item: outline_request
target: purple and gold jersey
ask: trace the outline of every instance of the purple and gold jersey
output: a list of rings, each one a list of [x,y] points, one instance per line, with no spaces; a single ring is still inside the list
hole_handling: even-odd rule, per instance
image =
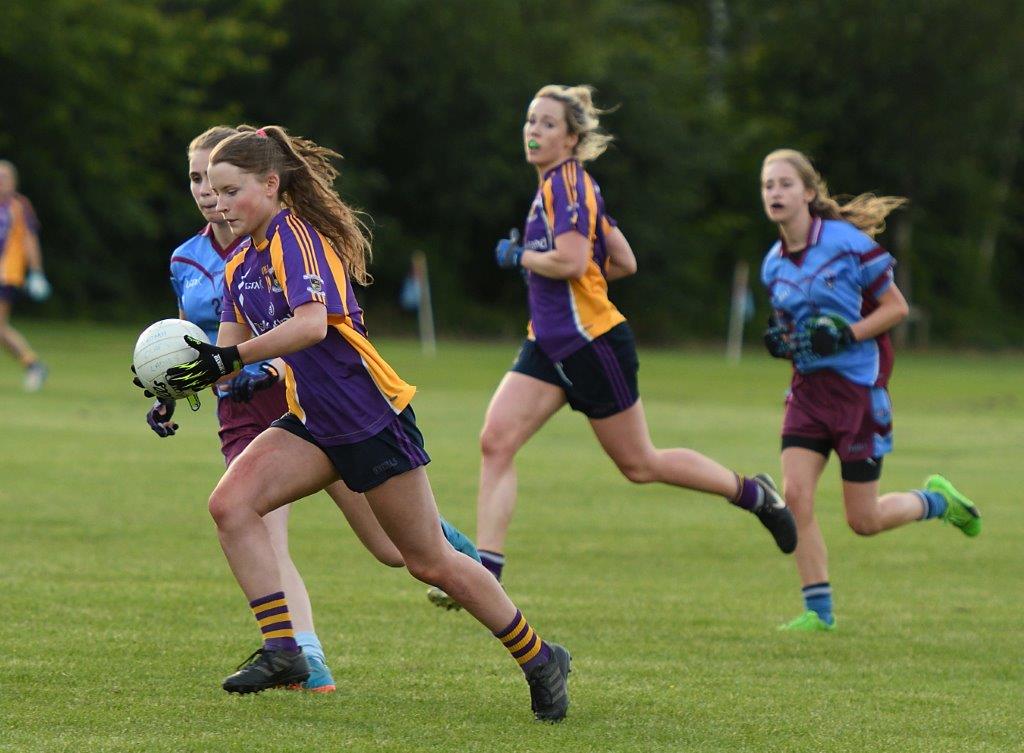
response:
[[[835,314],[852,323],[858,321],[877,307],[877,297],[892,284],[895,259],[873,239],[846,221],[813,217],[805,249],[795,254],[787,253],[783,240],[777,241],[767,253],[762,266],[762,281],[770,295],[772,305],[781,322],[793,325],[813,316]],[[891,373],[893,362],[891,345],[887,333],[875,338],[856,343],[834,355],[810,360],[794,360],[794,368],[802,374],[830,368],[852,382],[866,386],[885,386]]]
[[[573,230],[584,236],[590,244],[590,257],[586,271],[580,279],[552,279],[532,272],[528,273],[528,297],[531,319],[528,334],[552,361],[560,361],[626,319],[609,300],[604,270],[606,255],[604,236],[616,223],[605,214],[604,201],[598,185],[577,160],[571,159],[547,171],[542,179],[528,216],[523,237],[523,249],[544,252],[554,249],[556,236]]]
[[[236,239],[225,248],[221,248],[214,237],[211,227],[207,225],[204,229],[174,250],[170,260],[170,270],[171,284],[175,292],[179,309],[184,312],[185,318],[201,327],[213,343],[216,339],[220,320],[223,291],[223,276],[226,261],[239,246],[241,239]]]
[[[38,234],[39,224],[31,204],[27,198],[19,194],[14,194],[11,198],[0,204],[0,285],[20,287],[24,282],[27,262],[25,248],[26,236]]]
[[[377,434],[410,403],[416,388],[404,382],[379,355],[367,338],[363,315],[342,262],[322,233],[286,209],[276,215],[268,226],[265,243],[257,247],[247,238],[225,267],[221,321],[245,324],[257,336],[290,319],[297,307],[314,301],[327,306],[328,331],[324,341],[284,357],[288,408],[324,446],[356,443]]]

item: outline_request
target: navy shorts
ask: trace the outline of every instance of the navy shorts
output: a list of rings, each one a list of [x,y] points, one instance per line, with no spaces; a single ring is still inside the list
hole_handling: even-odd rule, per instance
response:
[[[892,407],[887,391],[882,387],[871,387],[855,384],[830,369],[806,374],[795,374],[786,406],[782,432],[783,447],[798,446],[814,449],[827,455],[831,447],[844,464],[872,459],[877,460],[892,451]]]
[[[621,323],[558,362],[553,362],[533,340],[526,340],[521,348],[511,371],[524,374],[559,387],[564,391],[570,407],[593,419],[605,418],[623,412],[639,400],[638,383],[639,364],[633,332],[627,323]]]
[[[325,453],[337,471],[339,476],[353,492],[365,492],[378,486],[389,479],[429,463],[430,459],[425,450],[423,437],[417,426],[412,406],[408,406],[400,413],[379,433],[365,440],[349,444],[326,446],[317,441],[297,417],[290,412],[273,422],[271,426],[283,429],[315,445]]]
[[[0,284],[0,301],[6,301],[13,304],[20,296],[20,287],[12,285]]]

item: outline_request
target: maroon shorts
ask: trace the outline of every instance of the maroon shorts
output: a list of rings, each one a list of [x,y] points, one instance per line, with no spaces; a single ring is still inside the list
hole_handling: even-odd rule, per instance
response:
[[[842,462],[853,462],[882,457],[892,451],[892,408],[886,388],[857,385],[829,369],[808,374],[795,374],[786,402],[786,407],[782,430],[783,446],[802,445],[788,440],[797,439],[812,440],[811,445],[833,448]]]
[[[284,415],[288,410],[285,396],[286,390],[283,382],[279,382],[272,387],[256,392],[249,403],[234,402],[230,397],[219,398],[217,408],[220,427],[219,432],[222,452],[228,465],[263,431],[269,427],[271,423]]]

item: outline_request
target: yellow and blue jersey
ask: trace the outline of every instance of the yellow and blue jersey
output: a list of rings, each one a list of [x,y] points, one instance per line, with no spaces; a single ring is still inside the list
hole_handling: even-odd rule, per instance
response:
[[[543,252],[554,250],[556,236],[573,231],[580,233],[589,242],[590,256],[585,273],[580,279],[552,279],[532,272],[528,274],[528,299],[531,318],[528,334],[552,361],[560,361],[626,319],[609,300],[607,282],[604,272],[606,253],[604,237],[616,224],[605,212],[604,200],[598,185],[577,160],[571,159],[545,172],[528,215],[523,235],[523,248]]]
[[[795,327],[813,316],[837,315],[852,323],[861,319],[877,307],[877,298],[892,284],[895,259],[873,239],[848,222],[813,217],[805,249],[796,253],[788,253],[781,238],[770,248],[763,261],[761,275],[762,281],[769,293],[773,309],[781,322]],[[854,383],[866,386],[886,386],[893,364],[892,349],[887,333],[879,337],[859,342],[831,356],[811,359],[795,358],[793,367],[802,374],[830,368]]]
[[[39,224],[31,204],[27,198],[19,194],[15,194],[0,205],[0,285],[19,287],[24,284],[27,264],[26,243],[29,235],[38,235]]]
[[[288,407],[318,441],[326,446],[357,443],[378,433],[410,403],[416,388],[404,382],[377,352],[368,339],[363,314],[343,264],[325,236],[286,208],[271,219],[264,243],[256,247],[248,238],[225,266],[221,320],[247,325],[255,336],[261,335],[291,318],[296,307],[315,301],[327,307],[328,331],[323,341],[300,351],[283,356]]]

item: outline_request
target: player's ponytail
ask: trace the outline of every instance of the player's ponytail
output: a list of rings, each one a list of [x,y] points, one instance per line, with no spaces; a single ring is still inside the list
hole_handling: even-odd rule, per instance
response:
[[[342,155],[307,139],[290,136],[284,128],[273,125],[257,128],[240,124],[237,134],[220,143],[211,154],[211,163],[228,162],[243,171],[263,176],[275,171],[280,177],[280,200],[299,217],[310,223],[328,238],[352,279],[364,286],[373,281],[367,269],[371,254],[369,231],[356,212],[344,202],[332,186],[339,173],[332,161]]]
[[[563,104],[569,134],[577,134],[579,138],[572,155],[581,162],[591,161],[603,154],[614,137],[600,129],[600,116],[615,109],[603,110],[596,107],[593,102],[593,87],[585,85],[567,86],[553,84],[544,86],[536,93],[535,98],[548,97]]]
[[[869,236],[873,237],[885,230],[885,219],[892,211],[907,204],[908,198],[896,196],[878,196],[872,193],[864,193],[842,202],[829,194],[827,184],[812,164],[809,158],[801,152],[791,149],[778,149],[768,154],[764,159],[763,167],[772,162],[781,160],[790,164],[797,172],[804,185],[813,190],[815,194],[809,206],[810,214],[826,219],[837,219],[849,222]]]

